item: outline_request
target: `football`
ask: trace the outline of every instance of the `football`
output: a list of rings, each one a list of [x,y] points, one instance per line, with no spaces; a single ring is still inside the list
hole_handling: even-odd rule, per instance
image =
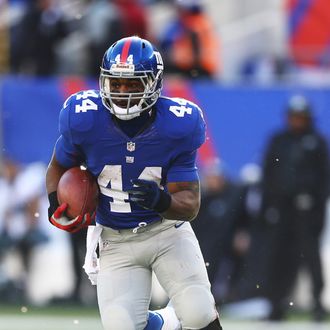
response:
[[[57,191],[57,197],[60,204],[67,203],[68,207],[66,213],[70,218],[74,218],[79,215],[83,215],[86,213],[91,213],[95,211],[97,206],[99,193],[99,188],[97,183],[94,177],[88,170],[84,170],[79,167],[73,167],[66,171],[61,177],[58,184]]]

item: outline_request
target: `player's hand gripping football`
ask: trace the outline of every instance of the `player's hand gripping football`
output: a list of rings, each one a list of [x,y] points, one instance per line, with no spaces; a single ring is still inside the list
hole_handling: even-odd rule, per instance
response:
[[[170,206],[171,202],[171,198],[170,194],[159,188],[156,182],[147,180],[135,179],[130,181],[134,184],[133,188],[129,190],[129,200],[136,203],[142,207],[146,209],[150,209],[154,210],[159,213],[165,212]]]
[[[57,192],[50,194],[49,199],[50,205],[48,211],[49,221],[56,227],[67,232],[74,233],[78,231],[87,226],[91,225],[95,218],[95,212],[92,214],[87,213],[83,215],[79,215],[72,219],[66,215],[66,211],[68,207],[67,202],[60,205],[57,200],[56,193]]]

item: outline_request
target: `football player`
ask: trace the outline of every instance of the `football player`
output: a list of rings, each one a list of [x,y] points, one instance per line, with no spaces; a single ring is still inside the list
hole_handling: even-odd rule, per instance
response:
[[[93,218],[90,214],[83,214],[74,219],[69,219],[65,212],[66,204],[59,205],[56,195],[57,184],[64,171],[71,167],[84,164],[97,180],[100,190],[100,196],[95,221],[98,234],[94,240],[99,239],[99,270],[96,277],[98,302],[103,326],[105,330],[164,329],[221,329],[218,315],[200,248],[190,223],[197,215],[200,203],[199,179],[195,163],[197,150],[205,141],[205,124],[202,113],[198,106],[184,99],[161,97],[163,77],[163,63],[161,55],[149,41],[134,36],[118,40],[107,50],[102,60],[100,78],[100,90],[88,90],[79,92],[69,97],[60,113],[59,124],[60,136],[56,143],[46,176],[50,204],[49,213],[51,224],[71,232],[92,224]],[[172,305],[156,313],[148,312],[151,293],[151,277],[153,271],[169,296]]]

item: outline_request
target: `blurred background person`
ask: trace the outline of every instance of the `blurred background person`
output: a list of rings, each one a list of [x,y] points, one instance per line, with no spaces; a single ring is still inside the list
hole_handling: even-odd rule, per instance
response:
[[[100,69],[99,57],[101,58],[106,50],[112,43],[121,38],[133,35],[137,35],[143,38],[147,37],[148,24],[146,8],[140,0],[90,0],[82,18],[82,29],[85,37],[87,37],[88,66],[87,73],[89,76],[98,77]]]
[[[70,247],[72,251],[73,278],[73,287],[71,292],[68,296],[63,299],[56,298],[51,301],[54,303],[63,303],[63,302],[75,304],[82,304],[86,303],[83,290],[84,279],[85,275],[82,269],[84,262],[86,251],[86,241],[87,229],[83,229],[83,230],[69,235]]]
[[[168,73],[180,74],[189,78],[215,78],[219,69],[220,58],[219,43],[219,38],[212,25],[210,16],[205,12],[201,1],[197,0],[174,0],[175,10],[175,17],[166,26],[160,36],[158,36],[158,42],[160,50],[164,56],[164,62]]]
[[[87,38],[87,44],[88,62],[87,75],[94,77],[99,77],[100,65],[99,60],[110,45],[121,38],[133,35],[137,35],[142,38],[147,38],[148,24],[147,12],[143,3],[139,0],[90,0],[82,18],[82,29],[84,37]]]
[[[236,258],[240,259],[239,266],[237,272],[236,280],[233,284],[232,289],[232,301],[241,301],[247,299],[263,296],[264,282],[267,275],[265,271],[267,257],[267,250],[259,248],[268,240],[263,231],[261,214],[262,196],[262,174],[261,167],[255,163],[248,163],[240,169],[239,183],[241,186],[241,209],[239,223],[241,224],[240,229],[235,236],[233,242],[233,249],[236,253]]]
[[[229,178],[225,172],[223,164],[217,159],[209,163],[204,165],[201,170],[201,185],[202,189],[200,210],[196,219],[191,223],[194,231],[198,239],[205,261],[210,281],[213,288],[213,292],[217,301],[222,303],[227,299],[230,294],[231,283],[237,266],[235,257],[233,255],[233,240],[239,226],[241,206],[240,195],[240,187]]]
[[[0,252],[2,261],[7,262],[7,266],[3,264],[3,271],[6,278],[1,296],[5,300],[7,299],[12,302],[16,301],[28,301],[26,290],[31,270],[31,264],[34,249],[39,245],[48,242],[48,237],[39,220],[40,204],[45,191],[42,176],[45,171],[45,165],[38,162],[23,166],[11,158],[5,158],[2,162],[2,166],[0,182],[0,244],[2,248]],[[8,265],[16,265],[18,266],[9,268]],[[18,262],[11,263],[8,258],[15,261]]]
[[[31,0],[21,18],[15,27],[15,32],[12,37],[11,54],[11,64],[13,72],[18,73],[33,74],[39,76],[48,76],[57,73],[56,50],[57,44],[68,35],[68,29],[61,9],[55,0]]]
[[[272,54],[268,55],[262,54],[253,54],[253,55],[245,59],[241,67],[241,80],[247,83],[255,83],[265,85],[283,81],[284,83],[293,70],[293,65],[287,57],[282,55],[278,55]]]
[[[86,75],[95,77],[99,75],[100,67],[99,58],[102,57],[109,44],[112,44],[119,37],[123,35],[121,24],[122,24],[119,11],[111,0],[90,0],[88,2],[82,18],[81,29],[86,40],[87,45],[86,49],[87,59],[87,66]]]
[[[232,247],[232,253],[236,266],[235,276],[232,276],[232,281],[230,295],[224,308],[224,312],[227,316],[240,319],[262,319],[268,316],[270,308],[269,302],[265,297],[265,292],[267,273],[267,265],[269,254],[267,247],[268,238],[264,229],[264,223],[262,220],[262,170],[259,164],[250,162],[241,167],[239,175],[238,183],[241,187],[241,209],[238,220],[240,225],[233,238]]]
[[[148,34],[149,24],[147,8],[144,5],[142,0],[112,0],[115,5],[119,11],[122,28],[122,33],[124,37],[135,35],[139,36],[141,38],[148,38]]]
[[[269,262],[267,276],[268,283],[266,293],[272,305],[272,311],[269,318],[273,320],[279,320],[284,317],[289,305],[289,297],[301,266],[305,266],[312,280],[313,302],[313,316],[316,321],[324,318],[325,312],[322,303],[321,295],[324,284],[320,254],[320,237],[324,225],[326,204],[328,193],[329,172],[328,147],[325,139],[315,126],[312,106],[303,95],[295,95],[288,101],[286,116],[286,127],[271,138],[265,153],[265,158],[263,166],[263,215],[268,230],[267,235],[269,239]]]

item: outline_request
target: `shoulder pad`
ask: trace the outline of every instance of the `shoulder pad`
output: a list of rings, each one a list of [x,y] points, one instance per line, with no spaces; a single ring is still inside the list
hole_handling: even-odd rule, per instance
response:
[[[205,133],[206,127],[202,111],[195,103],[182,98],[171,98],[161,97],[156,105],[157,109],[157,115],[161,119],[159,120],[160,130],[168,138],[175,140],[182,139],[189,150],[195,150],[205,142]]]
[[[94,90],[87,90],[85,91],[81,91],[70,96],[68,98],[64,103],[60,113],[59,122],[59,130],[61,134],[70,138],[73,142],[75,135],[91,130],[96,121],[95,116],[98,110],[102,108],[102,103],[101,98],[98,91]]]

